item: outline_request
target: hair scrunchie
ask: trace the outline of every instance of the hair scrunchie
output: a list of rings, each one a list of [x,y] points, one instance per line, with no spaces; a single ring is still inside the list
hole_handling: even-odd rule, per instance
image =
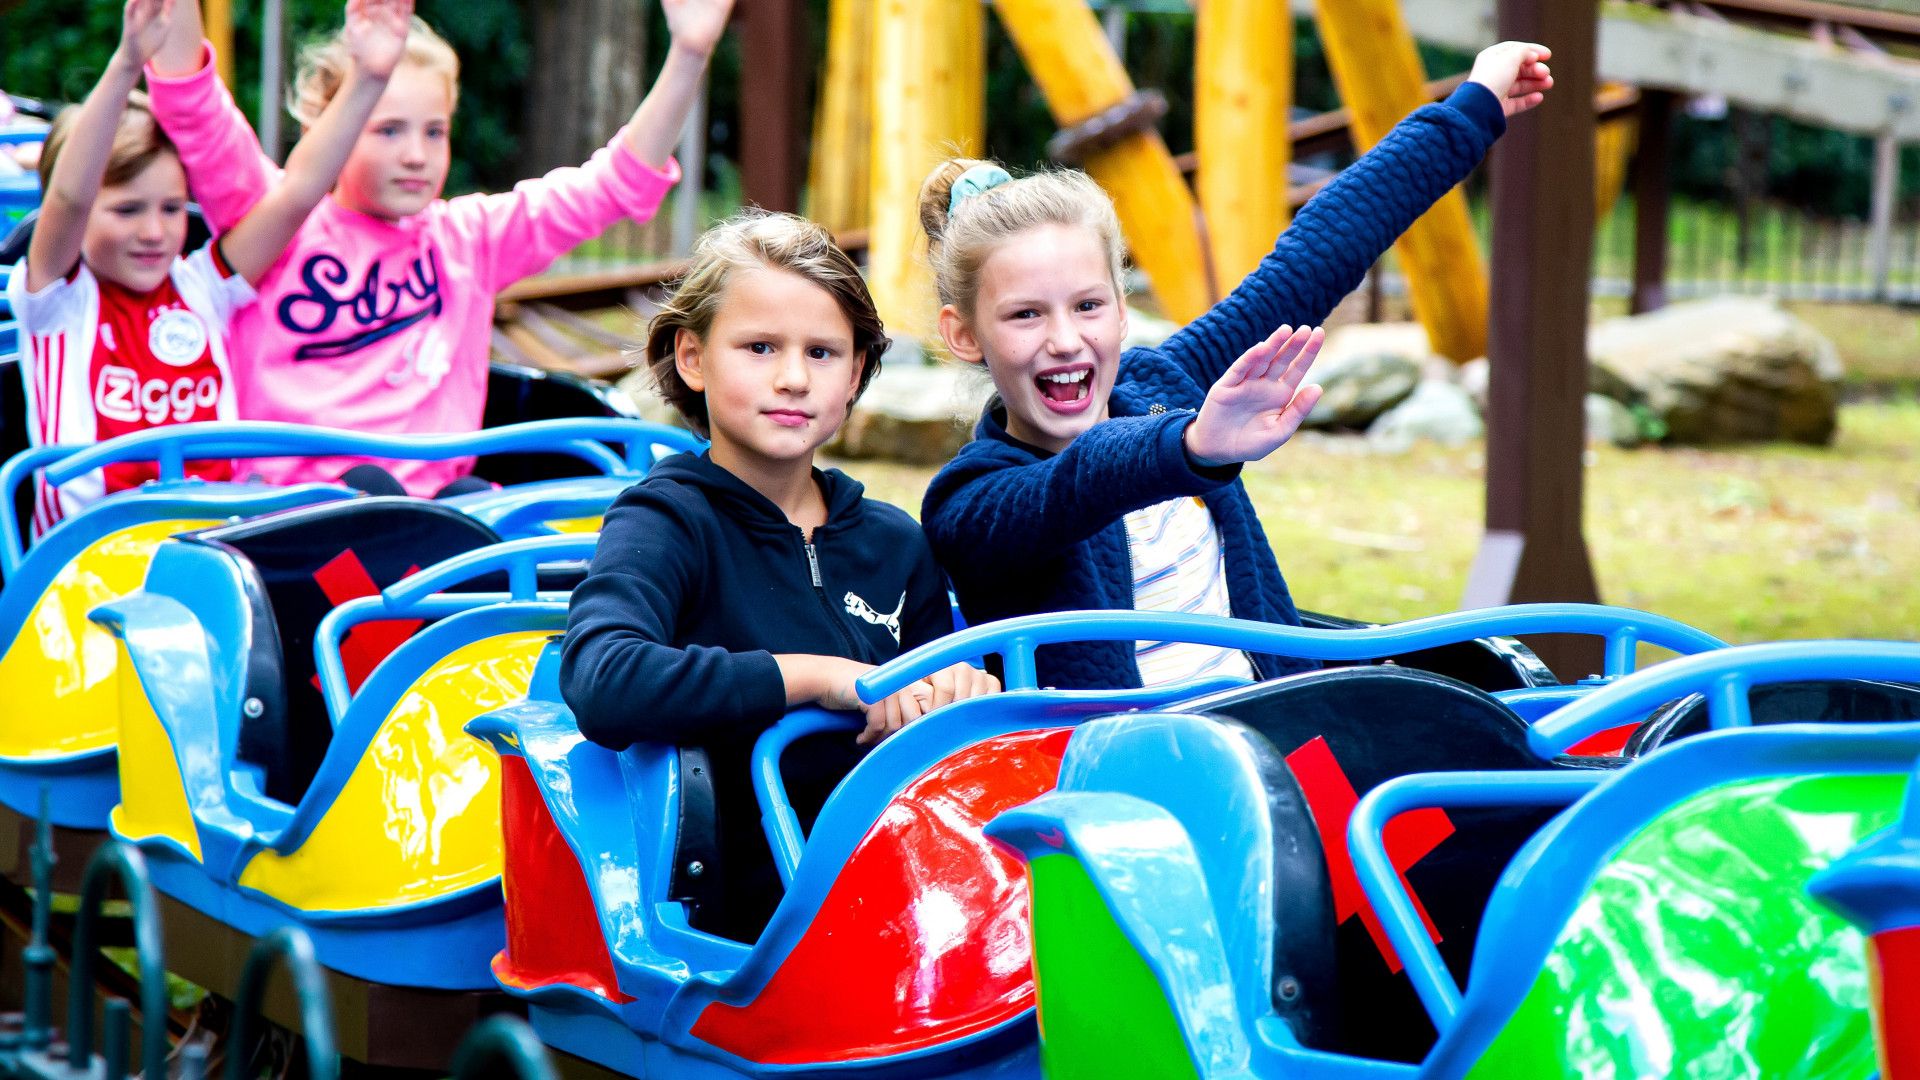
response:
[[[950,194],[949,215],[950,217],[966,199],[979,195],[1012,179],[1009,173],[999,165],[981,164],[970,167],[953,183]]]

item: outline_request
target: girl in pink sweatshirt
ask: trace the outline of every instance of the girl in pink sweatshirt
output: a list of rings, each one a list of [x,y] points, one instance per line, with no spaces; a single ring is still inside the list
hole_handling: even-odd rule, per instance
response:
[[[239,416],[246,419],[288,421],[368,432],[465,433],[481,427],[495,294],[621,219],[648,220],[680,173],[670,155],[733,0],[661,0],[673,38],[666,64],[626,127],[581,167],[560,169],[499,194],[439,199],[450,161],[448,135],[457,95],[458,59],[442,39],[415,18],[406,55],[363,129],[331,195],[315,209],[281,258],[258,284],[259,302],[235,315],[230,328]],[[196,2],[183,0],[166,43],[146,69],[152,113],[177,148],[193,191],[216,234],[234,225],[271,188],[277,171],[213,71],[211,47],[202,42]],[[296,85],[295,118],[309,123],[341,84],[347,52],[339,38],[306,55]],[[415,495],[434,495],[470,472],[469,458],[445,461],[377,461]],[[253,468],[267,480],[283,483],[336,479],[364,458],[261,459]]]

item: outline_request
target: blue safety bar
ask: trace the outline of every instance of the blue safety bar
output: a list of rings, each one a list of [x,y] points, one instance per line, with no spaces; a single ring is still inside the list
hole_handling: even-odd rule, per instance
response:
[[[1875,679],[1909,683],[1920,682],[1920,644],[1873,641],[1813,641],[1771,643],[1731,648],[1676,659],[1594,691],[1537,722],[1528,735],[1536,752],[1549,759],[1590,735],[1627,723],[1664,703],[1698,693],[1706,695],[1714,729],[1752,725],[1746,693],[1757,685],[1840,679]],[[1461,994],[1405,890],[1385,846],[1384,828],[1395,816],[1428,807],[1565,806],[1623,773],[1601,771],[1561,773],[1469,772],[1404,776],[1384,782],[1360,800],[1350,817],[1347,838],[1358,881],[1381,918],[1388,940],[1404,963],[1411,982],[1437,1027],[1444,1031],[1460,1010]]]
[[[1420,650],[1482,637],[1533,634],[1575,634],[1606,638],[1606,674],[1609,678],[1633,672],[1638,644],[1649,644],[1683,654],[1723,649],[1726,643],[1702,631],[1661,616],[1624,608],[1582,604],[1532,604],[1457,612],[1380,627],[1329,630],[1180,613],[1129,611],[1073,611],[1021,617],[965,629],[909,652],[861,676],[855,683],[861,700],[872,704],[950,665],[990,654],[1003,658],[1005,687],[1010,690],[1036,688],[1035,648],[1067,642],[1167,640],[1322,661],[1356,661]]]
[[[581,458],[610,475],[638,475],[651,467],[654,447],[695,451],[705,443],[688,431],[631,419],[595,417],[547,420],[458,434],[380,435],[275,422],[254,421],[180,424],[151,429],[101,443],[45,446],[24,451],[0,466],[0,505],[11,506],[18,486],[37,469],[44,469],[45,482],[59,487],[103,466],[129,461],[158,462],[160,481],[183,479],[185,462],[189,459],[351,455],[406,460],[428,460],[517,452],[552,452]],[[14,514],[0,514],[0,543],[16,555],[25,549]],[[619,454],[607,448],[608,442],[622,447]]]
[[[435,619],[490,605],[508,603],[539,604],[544,612],[566,602],[567,594],[538,592],[537,582],[539,566],[590,559],[598,540],[597,534],[573,534],[508,541],[458,555],[417,572],[388,587],[378,595],[352,599],[332,609],[318,622],[313,643],[316,670],[331,723],[340,724],[352,696],[339,646],[350,629],[365,622],[398,619]],[[444,590],[503,570],[509,577],[509,591],[440,595]]]
[[[790,885],[806,843],[798,818],[787,798],[780,768],[781,759],[787,749],[800,739],[817,734],[861,730],[865,727],[863,718],[856,714],[806,707],[791,711],[773,726],[762,732],[754,745],[752,781],[762,812],[762,822],[783,887]]]
[[[1557,756],[1589,736],[1638,719],[1659,706],[1698,693],[1705,697],[1712,729],[1752,725],[1748,693],[1754,686],[1784,682],[1859,679],[1920,683],[1920,644],[1843,640],[1783,642],[1752,645],[1673,660],[1643,672],[1636,678],[1596,690],[1537,722],[1528,732],[1529,743],[1542,758]]]

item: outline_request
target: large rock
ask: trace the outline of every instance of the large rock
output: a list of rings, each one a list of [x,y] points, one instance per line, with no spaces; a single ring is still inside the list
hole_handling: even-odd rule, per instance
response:
[[[1637,447],[1644,441],[1638,418],[1627,405],[1610,397],[1590,392],[1585,398],[1585,433],[1587,443],[1605,443],[1624,448]]]
[[[889,352],[881,370],[835,438],[823,449],[826,453],[850,459],[880,458],[921,465],[944,465],[967,441],[993,386],[984,370],[952,361],[926,364],[915,342],[897,342]]]
[[[1342,327],[1331,332],[1306,380],[1323,386],[1323,394],[1306,421],[1306,427],[1363,429],[1412,394],[1432,351],[1424,328],[1414,323],[1398,324],[1359,324]]]
[[[1675,304],[1654,313],[1611,320],[1594,328],[1588,343],[1594,369],[1593,390],[1611,397],[1644,404],[1666,425],[1670,442],[1693,444],[1780,439],[1824,445],[1835,432],[1842,367],[1834,347],[1821,335],[1768,299],[1731,297]]]
[[[1367,431],[1367,440],[1378,448],[1390,450],[1403,449],[1422,439],[1455,446],[1480,438],[1486,432],[1481,415],[1468,391],[1450,381],[1430,379],[1421,382],[1407,398],[1380,417]]]

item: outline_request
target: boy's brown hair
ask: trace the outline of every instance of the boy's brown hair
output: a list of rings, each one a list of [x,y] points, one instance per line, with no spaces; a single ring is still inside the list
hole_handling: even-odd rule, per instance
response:
[[[684,417],[692,429],[705,437],[710,431],[705,396],[685,384],[676,367],[676,338],[685,329],[704,342],[735,270],[759,266],[792,273],[829,292],[853,329],[853,351],[862,366],[856,401],[877,374],[890,342],[866,285],[852,259],[836,245],[828,231],[814,222],[789,214],[750,209],[712,227],[695,242],[690,267],[649,325],[644,357],[660,395]]]
[[[146,94],[137,90],[130,93],[127,104],[120,116],[102,179],[102,186],[121,185],[135,178],[162,154],[178,154],[151,114]],[[49,188],[54,166],[80,112],[80,105],[69,105],[57,114],[46,135],[37,168],[43,192]]]

